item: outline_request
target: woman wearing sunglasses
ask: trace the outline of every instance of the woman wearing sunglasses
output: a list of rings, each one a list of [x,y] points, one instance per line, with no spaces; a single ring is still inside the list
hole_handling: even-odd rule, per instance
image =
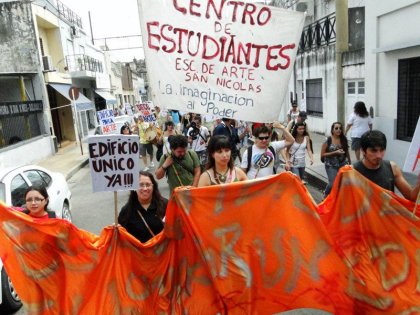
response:
[[[231,143],[227,137],[222,135],[218,135],[210,138],[207,148],[208,152],[208,162],[206,166],[206,170],[202,173],[199,180],[198,187],[231,183],[233,182],[246,180],[248,179],[245,173],[241,169],[234,166],[234,161],[231,152]]]
[[[328,184],[326,188],[324,194],[325,198],[330,192],[335,179],[338,172],[341,167],[348,164],[351,164],[348,143],[346,136],[344,135],[342,123],[338,122],[334,122],[331,127],[331,136],[326,139],[328,140],[324,142],[321,149],[321,161],[325,162],[325,167],[328,178]]]
[[[47,207],[49,202],[49,198],[48,193],[45,187],[39,186],[30,186],[26,191],[24,196],[25,200],[25,208],[22,212],[27,214],[33,218],[39,220],[46,220],[50,218],[56,218],[55,212],[47,210]]]
[[[164,226],[164,221],[168,200],[162,196],[158,188],[158,184],[151,173],[143,171],[141,170],[139,180],[139,187],[137,191],[131,191],[127,202],[122,208],[118,218],[118,223],[122,225],[127,231],[140,241],[144,243],[162,231]]]

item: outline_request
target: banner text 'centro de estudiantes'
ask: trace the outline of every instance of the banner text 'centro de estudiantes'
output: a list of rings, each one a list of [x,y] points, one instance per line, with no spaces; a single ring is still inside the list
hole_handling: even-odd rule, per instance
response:
[[[270,122],[277,119],[284,101],[304,22],[304,13],[258,4],[239,1],[211,0],[197,1],[139,0],[139,14],[148,73],[153,100],[155,104],[165,108],[210,115],[219,118],[223,117],[258,122]]]

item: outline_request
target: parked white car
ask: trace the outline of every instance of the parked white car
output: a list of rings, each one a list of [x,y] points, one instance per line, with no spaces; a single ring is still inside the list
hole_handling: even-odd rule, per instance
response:
[[[62,174],[49,171],[41,167],[34,165],[19,167],[0,170],[0,200],[9,205],[20,207],[25,205],[24,195],[27,188],[32,185],[41,185],[47,188],[49,199],[48,209],[56,212],[56,217],[64,219],[71,222],[71,193],[65,178]],[[0,313],[3,314],[7,312],[15,311],[23,305],[14,289],[12,284],[6,273],[0,259],[0,268],[1,272],[0,285]]]

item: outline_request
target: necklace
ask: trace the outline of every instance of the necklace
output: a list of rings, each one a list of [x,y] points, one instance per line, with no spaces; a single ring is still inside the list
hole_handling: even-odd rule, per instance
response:
[[[215,174],[216,174],[218,175],[214,177],[216,178],[217,176],[217,179],[221,182],[225,183],[227,178],[227,176],[226,176],[229,170],[229,167],[224,174],[222,174],[218,172],[214,169]]]

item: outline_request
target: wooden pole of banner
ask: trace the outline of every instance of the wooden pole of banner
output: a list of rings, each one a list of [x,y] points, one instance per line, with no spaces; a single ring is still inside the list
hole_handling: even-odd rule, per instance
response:
[[[114,223],[116,227],[118,224],[118,198],[117,191],[114,191],[114,209],[115,219],[115,223]]]
[[[414,217],[416,215],[416,211],[420,201],[420,190],[417,196],[413,211],[412,213]]]

